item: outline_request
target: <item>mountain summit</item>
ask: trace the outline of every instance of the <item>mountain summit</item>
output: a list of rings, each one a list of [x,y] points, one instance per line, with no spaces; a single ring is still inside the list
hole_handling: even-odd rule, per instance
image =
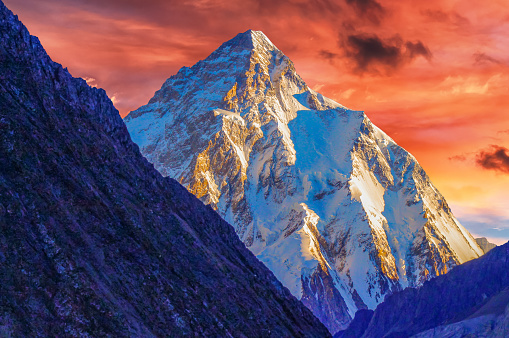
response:
[[[415,158],[374,125],[363,112],[350,110],[310,89],[296,72],[293,62],[271,43],[262,32],[247,31],[226,42],[208,57],[190,68],[185,67],[166,81],[148,104],[130,113],[124,120],[133,139],[140,147],[143,154],[164,175],[177,179],[191,192],[214,208],[233,225],[238,235],[250,250],[333,332],[345,328],[358,309],[373,309],[389,294],[408,286],[415,286],[483,253],[473,238],[454,217],[444,198],[433,185]]]

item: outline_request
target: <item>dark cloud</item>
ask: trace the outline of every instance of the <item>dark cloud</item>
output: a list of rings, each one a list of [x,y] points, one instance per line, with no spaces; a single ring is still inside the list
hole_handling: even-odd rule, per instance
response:
[[[318,53],[320,57],[332,63],[333,63],[335,59],[339,57],[339,54],[326,50],[320,50]]]
[[[395,68],[402,62],[402,54],[399,47],[383,42],[378,36],[372,36],[352,35],[348,37],[348,45],[350,48],[350,56],[354,58],[357,63],[359,69],[366,70],[368,66],[374,63],[378,63]]]
[[[381,4],[375,0],[346,0],[346,3],[353,7],[361,18],[367,19],[373,23],[380,24],[381,20],[386,12],[385,8]]]
[[[239,3],[251,3],[253,8],[258,12],[264,15],[269,14],[285,15],[286,16],[292,13],[309,17],[316,19],[319,18],[335,21],[339,19],[338,14],[341,10],[341,5],[336,0],[319,0],[297,1],[293,0],[287,1],[257,0],[244,0]]]
[[[429,60],[431,59],[432,55],[428,47],[427,47],[420,41],[415,42],[415,43],[408,41],[407,41],[405,45],[409,57],[412,59],[418,56],[422,56]]]
[[[498,60],[484,53],[477,52],[473,54],[474,60],[475,60],[474,65],[480,65],[494,64],[498,64],[502,63]]]
[[[346,0],[347,3],[354,6],[363,12],[367,12],[373,10],[383,11],[384,9],[380,3],[375,0]]]
[[[396,69],[411,61],[421,55],[430,61],[432,55],[430,51],[421,41],[413,42],[408,41],[404,43],[401,38],[397,36],[391,39],[383,40],[375,35],[364,35],[351,35],[347,37],[346,55],[352,59],[357,65],[357,72],[373,72],[388,71]]]
[[[496,145],[491,145],[488,149],[482,150],[477,154],[476,161],[477,165],[485,169],[497,171],[509,174],[509,149]]]
[[[432,21],[439,22],[446,22],[450,20],[450,18],[449,14],[443,11],[439,10],[433,10],[427,9],[429,10],[425,10],[421,11],[421,14],[427,18]]]
[[[452,11],[451,12],[447,12],[440,10],[427,10],[421,11],[421,15],[422,15],[430,21],[442,23],[451,25],[456,27],[456,28],[469,26],[470,22],[466,17],[462,16],[456,12]]]

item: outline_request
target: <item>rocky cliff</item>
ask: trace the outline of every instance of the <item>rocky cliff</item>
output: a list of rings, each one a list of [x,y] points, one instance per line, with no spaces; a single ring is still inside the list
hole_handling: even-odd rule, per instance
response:
[[[292,336],[325,337],[329,335],[326,329],[274,276],[241,242],[231,226],[174,180],[162,177],[142,156],[130,137],[122,120],[103,90],[91,88],[83,80],[71,77],[67,70],[52,62],[39,43],[0,1],[0,336],[91,336],[154,336],[287,337]]]

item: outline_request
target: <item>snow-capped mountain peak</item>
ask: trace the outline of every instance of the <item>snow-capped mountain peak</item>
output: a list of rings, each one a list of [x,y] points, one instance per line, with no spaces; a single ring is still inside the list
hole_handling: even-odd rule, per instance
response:
[[[432,184],[417,160],[371,122],[363,112],[353,111],[310,89],[296,72],[294,65],[262,32],[247,31],[226,42],[207,58],[169,78],[148,104],[129,114],[124,120],[134,141],[140,146],[142,152],[163,175],[174,177],[205,202],[210,204],[233,225],[245,245],[264,262],[293,294],[302,300],[332,332],[346,327],[356,310],[367,307],[372,309],[393,291],[419,284],[483,253],[472,237],[453,216],[443,197]]]
[[[243,33],[239,33],[237,36],[221,45],[210,57],[213,57],[216,52],[220,53],[224,53],[226,48],[244,48],[250,51],[255,50],[259,53],[268,53],[274,51],[274,50],[279,51],[279,50],[262,31],[255,31],[250,29]]]

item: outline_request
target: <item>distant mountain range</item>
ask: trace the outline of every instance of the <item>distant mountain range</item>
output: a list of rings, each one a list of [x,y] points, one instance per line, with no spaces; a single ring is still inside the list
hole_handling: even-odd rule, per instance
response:
[[[482,237],[483,238],[477,238],[475,239],[476,241],[483,251],[485,253],[489,252],[491,250],[497,246],[496,244],[492,243],[489,242],[486,238]]]
[[[328,331],[274,276],[240,241],[233,228],[173,179],[163,177],[143,158],[118,113],[104,91],[89,87],[84,80],[73,78],[67,71],[50,59],[40,44],[0,0],[0,337],[149,337],[153,336],[246,337],[328,337]]]
[[[427,280],[445,273],[455,266],[481,256],[483,252],[469,232],[457,221],[444,198],[433,185],[416,159],[371,122],[363,112],[351,110],[309,88],[296,71],[293,63],[261,32],[249,30],[226,42],[204,60],[189,68],[185,67],[165,82],[148,104],[132,112],[124,119],[132,138],[140,147],[142,154],[164,175],[177,179],[191,192],[210,205],[233,226],[243,242],[276,276],[299,299],[333,332],[346,328],[357,310],[375,308],[388,295],[408,287],[420,286]]]
[[[346,330],[338,333],[334,336],[338,338],[353,337],[359,338],[382,337],[433,337],[437,338],[448,337],[509,337],[509,243],[495,248],[482,257],[457,267],[448,273],[426,282],[418,289],[410,288],[390,296],[373,311],[364,310],[357,313],[352,325]]]

